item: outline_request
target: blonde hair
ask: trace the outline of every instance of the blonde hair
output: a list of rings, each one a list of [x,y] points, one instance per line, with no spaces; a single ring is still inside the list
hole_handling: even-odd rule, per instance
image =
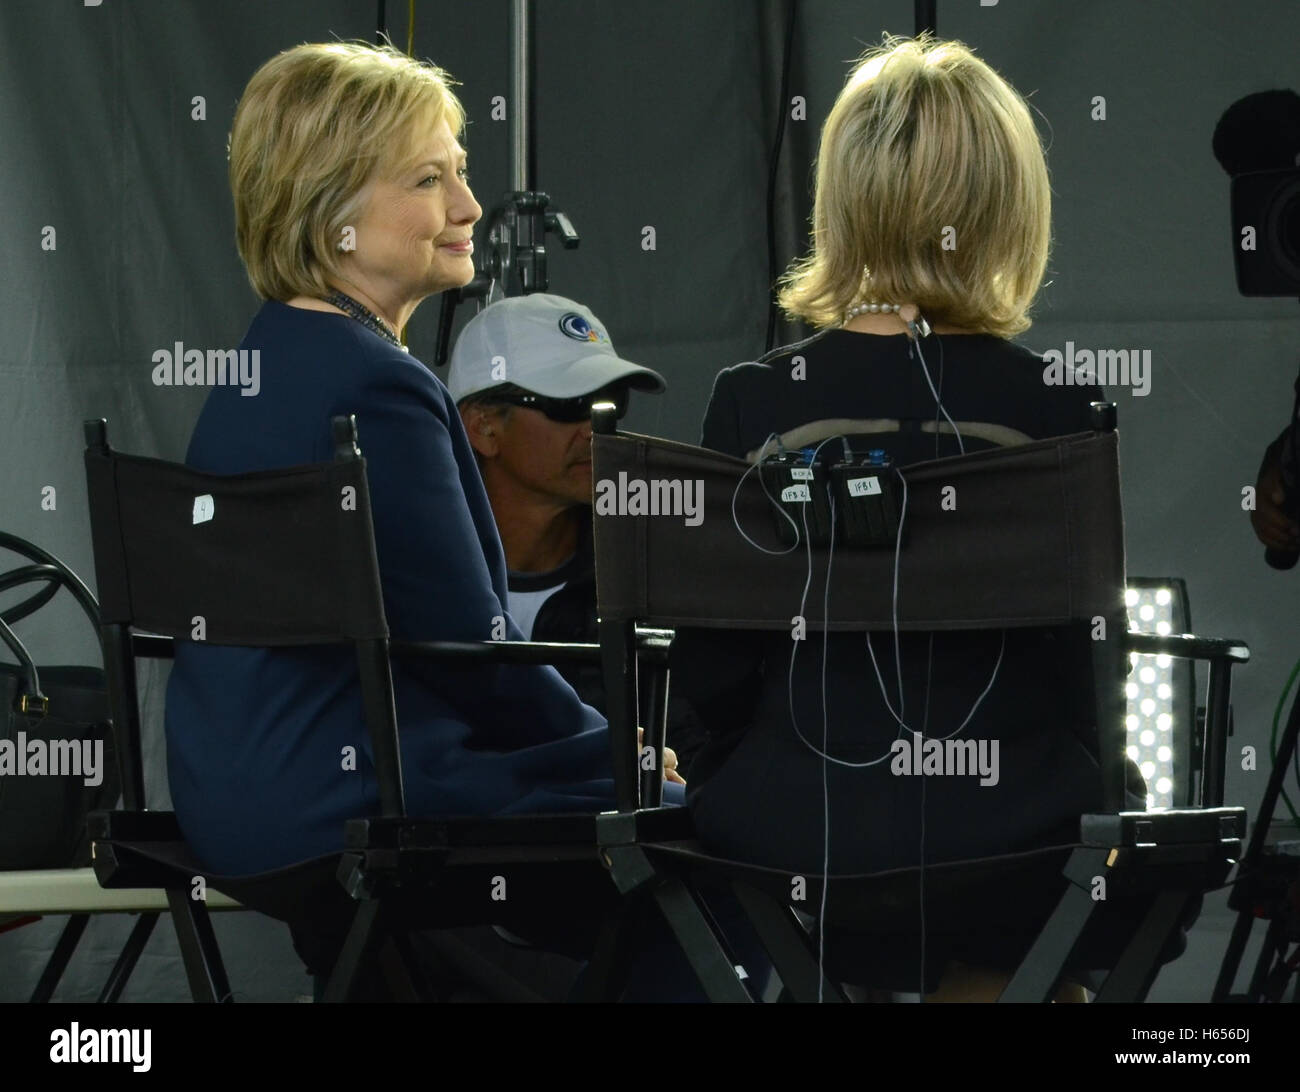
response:
[[[373,177],[393,178],[413,163],[416,140],[445,120],[456,137],[464,131],[465,111],[450,89],[454,80],[436,65],[415,60],[389,46],[376,47],[365,43],[332,42],[300,45],[272,57],[252,76],[237,107],[229,140],[230,183],[234,202],[237,247],[254,290],[264,299],[286,300],[300,295],[325,296],[338,272],[338,247],[344,231],[360,215],[362,190]]]
[[[786,314],[820,327],[840,324],[851,305],[865,299],[916,304],[928,320],[1007,338],[1031,326],[1027,313],[1042,283],[1051,243],[1051,192],[1042,145],[1024,98],[960,41],[934,41],[927,33],[914,41],[885,34],[884,44],[865,53],[856,64],[823,126],[818,157],[811,252],[783,276],[777,301]]]

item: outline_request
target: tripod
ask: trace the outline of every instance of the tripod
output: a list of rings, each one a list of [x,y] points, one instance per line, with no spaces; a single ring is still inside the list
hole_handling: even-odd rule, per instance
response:
[[[1273,824],[1272,818],[1300,737],[1300,687],[1296,690],[1287,724],[1246,852],[1238,865],[1238,876],[1229,899],[1229,907],[1238,913],[1211,1000],[1215,1002],[1279,1002],[1300,960],[1300,948],[1288,958],[1288,946],[1300,943],[1300,830],[1293,829],[1290,841],[1281,836],[1291,824]],[[1269,921],[1264,943],[1245,993],[1234,994],[1230,992],[1256,918]],[[1300,1004],[1300,989],[1295,1000]]]
[[[545,239],[548,232],[557,234],[564,249],[577,249],[580,238],[566,214],[550,206],[550,196],[536,189],[536,136],[534,92],[535,78],[535,13],[531,0],[512,0],[510,12],[512,91],[510,122],[512,131],[511,160],[512,187],[490,210],[484,221],[487,248],[481,269],[467,285],[443,292],[434,364],[441,366],[447,362],[456,307],[464,301],[478,300],[480,308],[496,299],[547,291],[548,279]]]
[[[480,307],[497,298],[543,292],[548,288],[545,237],[548,232],[558,233],[563,249],[575,249],[581,240],[565,213],[550,207],[550,196],[535,189],[536,163],[535,109],[533,99],[536,65],[532,43],[535,37],[535,16],[531,0],[511,0],[510,19],[511,39],[512,100],[509,105],[512,132],[511,163],[512,187],[490,210],[483,222],[488,247],[479,271],[467,285],[441,292],[441,308],[434,364],[440,366],[447,362],[456,306],[468,300],[480,301]],[[378,0],[376,42],[382,45],[387,37],[385,0]]]

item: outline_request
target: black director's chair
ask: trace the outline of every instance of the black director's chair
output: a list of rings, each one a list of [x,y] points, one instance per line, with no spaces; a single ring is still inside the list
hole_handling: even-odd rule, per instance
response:
[[[1078,668],[1090,676],[1104,806],[1099,814],[1081,816],[1077,842],[1017,854],[925,866],[926,921],[935,931],[962,933],[964,905],[996,888],[1021,912],[1024,957],[1002,1000],[1048,1000],[1067,973],[1108,970],[1098,1000],[1141,1000],[1200,894],[1220,883],[1240,852],[1245,810],[1221,807],[1231,665],[1249,657],[1241,643],[1130,634],[1124,608],[1124,546],[1113,406],[1095,404],[1092,432],[913,465],[906,470],[909,494],[898,625],[904,630],[1066,627],[1089,649]],[[703,481],[703,524],[646,516],[596,517],[596,567],[602,636],[613,680],[627,676],[634,625],[788,631],[810,573],[804,546],[782,558],[763,553],[742,539],[736,521],[771,550],[779,550],[768,499],[748,463],[663,439],[616,434],[613,416],[599,414],[592,446],[594,479]],[[735,892],[764,943],[788,994],[797,1000],[842,999],[834,980],[901,990],[914,986],[854,978],[853,966],[818,968],[815,941],[793,911],[819,906],[822,883],[830,884],[827,935],[883,938],[911,935],[918,917],[916,868],[866,876],[806,876],[806,901],[791,903],[793,874],[717,858],[691,839],[636,845],[629,834],[629,865],[624,873],[614,860],[615,880],[623,889],[676,877],[690,890],[718,884]],[[1131,652],[1209,659],[1211,666],[1205,748],[1208,773],[1199,807],[1159,812],[1127,811],[1123,686]],[[819,618],[827,569],[826,549],[812,548],[809,631],[891,631],[894,549],[838,549],[828,618]],[[1121,950],[1091,943],[1088,922],[1125,910],[1133,921]],[[939,490],[954,484],[962,498],[958,512],[942,511]],[[633,716],[633,692],[610,687],[611,707],[621,699],[623,720]],[[1045,865],[1066,877],[1052,890],[1040,885]],[[1095,877],[1105,877],[1108,903],[1093,901]],[[1105,620],[1105,640],[1092,640],[1097,619]]]
[[[423,820],[406,816],[389,655],[532,663],[599,656],[597,647],[504,642],[389,642],[375,554],[366,475],[351,417],[333,419],[336,459],[330,463],[230,476],[206,475],[186,467],[111,451],[104,421],[87,422],[86,463],[109,695],[123,777],[124,810],[91,816],[95,872],[105,888],[163,888],[171,907],[194,999],[229,1001],[230,987],[196,878],[249,908],[327,938],[305,955],[311,970],[329,977],[325,1000],[346,1000],[378,969],[391,992],[406,1000],[438,996],[437,987],[415,972],[408,933],[491,923],[527,937],[539,917],[584,915],[595,922],[623,913],[623,901],[605,872],[594,814]],[[207,643],[271,647],[350,644],[354,647],[382,812],[347,824],[345,851],[254,876],[220,876],[202,869],[185,843],[173,813],[146,809],[133,658],[171,655],[173,641],[190,639],[195,615],[205,618]],[[636,811],[639,795],[635,717],[611,735],[617,790],[631,825],[662,838],[682,832],[683,809]],[[634,686],[638,655],[647,674],[663,668],[666,644],[661,635],[629,633],[628,681]],[[660,736],[667,691],[662,683],[646,691]],[[487,984],[501,999],[530,999],[501,976],[489,974]],[[690,924],[697,949],[714,943],[698,911]],[[444,946],[435,949],[452,965],[467,966]],[[217,518],[196,522],[196,502]],[[344,490],[352,490],[353,505],[339,503]]]

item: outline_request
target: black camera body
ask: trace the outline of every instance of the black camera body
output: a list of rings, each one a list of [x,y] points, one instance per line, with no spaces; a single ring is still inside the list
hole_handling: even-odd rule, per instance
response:
[[[1231,179],[1231,207],[1235,245],[1233,250],[1238,288],[1242,295],[1250,297],[1274,297],[1300,294],[1300,167],[1248,172]]]
[[[1247,297],[1300,297],[1300,96],[1293,89],[1272,89],[1246,95],[1232,103],[1217,121],[1212,142],[1214,156],[1231,179],[1232,246],[1238,290]],[[1300,473],[1297,469],[1297,422],[1300,418],[1300,380],[1298,376],[1290,426],[1275,454],[1271,449],[1265,460],[1278,458],[1284,495],[1283,512],[1294,522],[1300,515]],[[1269,566],[1288,570],[1300,560],[1300,551],[1268,548],[1265,555]]]

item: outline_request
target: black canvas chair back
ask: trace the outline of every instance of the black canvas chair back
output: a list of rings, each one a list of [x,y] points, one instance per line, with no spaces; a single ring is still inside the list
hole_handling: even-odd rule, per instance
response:
[[[897,624],[900,630],[992,630],[1014,627],[1093,626],[1095,618],[1104,618],[1109,641],[1094,641],[1099,722],[1114,730],[1104,744],[1103,776],[1109,807],[1123,800],[1123,740],[1120,701],[1124,667],[1124,545],[1116,433],[1104,429],[904,467],[907,494],[898,564]],[[777,536],[771,502],[753,466],[739,459],[666,440],[628,434],[600,434],[593,436],[593,480],[610,482],[630,497],[633,482],[690,484],[699,507],[688,520],[680,514],[662,514],[600,515],[595,518],[596,575],[601,621],[669,626],[788,631],[802,602],[808,630],[854,631],[891,630],[895,623],[895,548],[842,546],[786,548]],[[648,485],[646,497],[672,498],[669,487]],[[829,560],[832,595],[825,596]]]
[[[121,623],[184,640],[195,640],[195,616],[204,619],[204,640],[211,644],[277,646],[314,644],[387,637],[372,533],[364,460],[356,455],[324,464],[225,476],[206,474],[180,465],[118,453],[92,443],[85,454],[102,619],[107,624]]]
[[[373,537],[365,464],[358,451],[353,419],[334,418],[335,460],[329,463],[234,475],[213,475],[159,460],[121,454],[108,448],[105,422],[88,422],[85,456],[97,581],[109,679],[120,691],[110,694],[125,760],[125,804],[128,810],[145,807],[136,704],[131,673],[131,628],[184,641],[263,647],[353,643],[357,647],[368,728],[376,746],[376,763],[384,815],[403,814],[391,681],[385,645],[388,636]]]
[[[1230,667],[1249,658],[1241,642],[1129,633],[1124,603],[1125,561],[1114,406],[1096,403],[1092,431],[914,464],[901,469],[908,491],[900,547],[808,546],[808,535],[792,550],[781,541],[770,500],[753,463],[669,441],[616,433],[612,415],[596,408],[593,441],[596,571],[601,627],[649,625],[790,632],[794,615],[802,614],[807,631],[1071,629],[1080,635],[1090,673],[1102,786],[1101,808],[1081,818],[1074,844],[927,867],[926,892],[943,898],[951,933],[964,936],[963,910],[995,884],[1026,929],[1046,920],[1001,999],[1043,1001],[1052,996],[1066,969],[1111,968],[1097,999],[1141,1000],[1159,965],[1180,951],[1177,930],[1195,914],[1198,894],[1221,882],[1239,852],[1244,810],[1220,807],[1222,778],[1212,778],[1197,810],[1127,811],[1123,685],[1130,651],[1211,660],[1204,749],[1208,768],[1221,769],[1226,737]],[[789,873],[709,855],[693,842],[644,846],[654,868],[704,884],[723,877],[743,903],[790,992],[800,1000],[820,1000],[825,981],[803,928],[791,923]],[[866,876],[808,877],[835,886],[834,910],[823,923],[828,932],[861,933],[879,949],[881,936],[915,932],[916,870],[900,869]],[[1013,935],[1009,919],[1000,936],[976,937],[967,962],[1018,960],[1031,938]],[[837,967],[877,986],[893,972],[862,969],[876,955],[845,948]],[[1114,896],[1100,913],[1090,884],[1104,872]],[[1044,868],[1058,873],[1065,889],[1043,883]],[[933,900],[926,913],[927,929],[941,917]],[[1103,931],[1083,939],[1095,916]],[[985,943],[1009,941],[1000,954]]]
[[[1124,557],[1115,433],[1083,433],[1004,449],[942,459],[905,468],[907,499],[899,577],[898,624],[904,630],[975,629],[1066,624],[1123,608]],[[783,630],[790,627],[788,604],[800,602],[808,568],[804,546],[776,557],[748,543],[741,531],[769,551],[781,551],[769,500],[749,463],[724,455],[652,437],[622,434],[593,438],[596,481],[698,482],[703,506],[694,527],[680,515],[635,515],[596,519],[597,583],[602,617],[647,619],[666,625]],[[835,547],[828,620],[810,611],[809,628],[840,630],[887,629],[893,625],[894,548]],[[821,604],[829,547],[813,547],[813,580],[807,602]],[[615,554],[636,559],[633,565],[599,566],[600,558]]]

